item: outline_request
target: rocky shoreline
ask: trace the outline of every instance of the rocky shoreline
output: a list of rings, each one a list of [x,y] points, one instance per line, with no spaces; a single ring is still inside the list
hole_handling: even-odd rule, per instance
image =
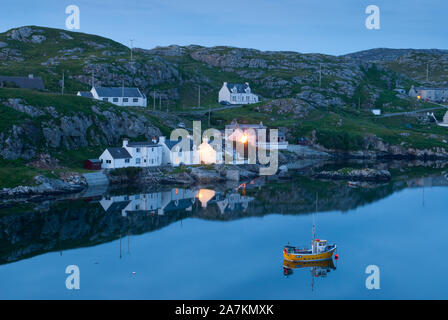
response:
[[[325,171],[319,172],[314,174],[313,177],[320,179],[335,180],[345,180],[358,181],[381,182],[385,182],[390,181],[391,177],[391,173],[387,170],[369,169],[370,168],[362,169],[350,169],[346,168],[335,171]]]
[[[233,165],[221,164],[214,165],[202,165],[174,167],[168,166],[153,168],[133,168],[134,174],[130,175],[124,170],[116,174],[106,172],[110,185],[135,185],[148,186],[157,184],[164,185],[179,185],[216,184],[228,181],[247,181],[259,176],[260,165],[256,164]],[[397,153],[393,153],[373,151],[341,152],[333,150],[328,150],[320,146],[295,146],[279,153],[279,169],[274,177],[280,179],[292,179],[287,166],[296,162],[308,159],[334,161],[351,159],[360,161],[369,160],[404,160],[408,161],[417,159],[421,161],[435,160],[448,161],[448,154],[442,153],[433,153],[423,150],[405,154],[397,149]],[[32,185],[0,189],[0,199],[6,200],[11,199],[17,200],[21,199],[42,198],[67,194],[76,194],[87,188],[87,182],[82,175],[70,172],[61,172],[61,179],[54,179],[41,176],[36,176]],[[316,179],[387,182],[392,178],[388,170],[369,169],[342,169],[337,171],[324,171],[311,174]]]
[[[0,199],[14,198],[14,199],[35,197],[59,195],[77,193],[85,189],[87,186],[85,179],[78,175],[72,175],[64,181],[60,179],[54,179],[41,176],[36,176],[34,181],[37,185],[29,186],[19,186],[12,188],[4,188],[0,190]]]
[[[214,165],[188,166],[172,167],[166,166],[155,168],[143,168],[136,174],[131,177],[123,170],[123,174],[116,175],[111,172],[106,173],[111,184],[122,184],[133,183],[143,185],[147,185],[157,183],[167,185],[188,185],[210,183],[222,183],[230,180],[237,181],[250,179],[259,176],[259,165],[233,165],[218,164]]]

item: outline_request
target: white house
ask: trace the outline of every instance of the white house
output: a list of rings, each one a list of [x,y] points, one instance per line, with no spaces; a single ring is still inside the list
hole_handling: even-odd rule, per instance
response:
[[[145,95],[137,88],[121,87],[92,87],[91,91],[79,91],[76,95],[113,103],[114,104],[120,106],[134,106],[147,107],[147,99]]]
[[[448,88],[434,88],[420,87],[416,87],[412,86],[409,92],[409,96],[414,97],[421,99],[426,100],[437,102],[444,102],[448,101]]]
[[[101,167],[104,169],[113,169],[126,167],[130,166],[131,155],[127,151],[126,149],[122,148],[118,148],[112,147],[114,148],[108,148],[103,152],[99,158],[101,162]]]
[[[188,150],[182,150],[182,145],[181,140],[168,140],[164,137],[162,135],[159,139],[159,144],[162,148],[163,157],[161,162],[164,164],[170,164],[173,166],[178,166],[182,164],[189,165],[196,164],[200,164],[200,158],[198,150],[194,144],[192,139],[188,140]]]
[[[127,167],[145,167],[160,166],[162,163],[163,154],[162,153],[162,146],[160,145],[154,140],[150,142],[130,142],[124,138],[122,148],[107,148],[98,159],[100,159],[102,168],[107,169],[113,169]]]
[[[222,87],[219,92],[218,102],[222,103],[223,102],[233,104],[251,104],[259,102],[258,96],[252,93],[248,82],[243,84],[233,83],[224,82]]]
[[[224,153],[223,152],[224,146],[225,148],[224,142],[221,143],[221,147],[219,149],[219,145],[211,144],[209,143],[208,138],[204,138],[203,143],[199,145],[198,149],[200,162],[202,164],[218,164],[223,163],[223,157]]]

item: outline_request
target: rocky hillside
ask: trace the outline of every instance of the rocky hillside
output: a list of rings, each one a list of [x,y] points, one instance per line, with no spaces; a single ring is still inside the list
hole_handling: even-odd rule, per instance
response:
[[[375,62],[380,64],[387,68],[407,77],[412,81],[421,82],[430,85],[446,85],[448,82],[448,50],[434,49],[395,49],[379,48],[352,53],[344,56],[353,59],[366,62]],[[427,71],[429,71],[429,79],[427,79]]]
[[[72,96],[59,96],[16,89],[8,89],[2,88],[0,92],[0,156],[6,159],[31,159],[41,152],[66,151],[89,147],[111,146],[120,144],[122,137],[140,138],[149,139],[155,135],[161,135],[160,124],[140,111],[120,108],[110,104]]]
[[[210,124],[220,126],[236,117],[250,122],[261,121],[269,125],[285,127],[289,139],[306,136],[313,142],[329,149],[356,150],[366,148],[364,143],[372,134],[391,146],[400,145],[404,148],[440,148],[447,144],[448,138],[442,128],[436,129],[425,123],[403,117],[400,121],[372,119],[370,108],[380,108],[385,112],[401,112],[424,108],[425,104],[393,91],[396,86],[408,88],[413,84],[422,84],[426,74],[426,63],[430,66],[430,79],[439,84],[448,81],[448,53],[443,50],[401,50],[377,49],[340,57],[320,54],[303,54],[295,52],[272,52],[229,47],[173,46],[150,49],[133,49],[133,61],[128,47],[103,37],[76,32],[33,26],[26,26],[0,33],[0,75],[35,75],[43,78],[47,93],[41,93],[9,88],[0,88],[0,157],[7,159],[32,159],[43,152],[61,156],[60,152],[91,148],[98,148],[118,144],[123,136],[139,139],[146,139],[161,132],[166,133],[180,121],[171,111],[189,111],[197,106],[197,90],[200,85],[202,108],[217,106],[217,94],[224,81],[250,82],[254,91],[261,96],[263,103],[213,114]],[[114,86],[137,86],[145,92],[150,107],[156,90],[157,108],[161,97],[163,110],[168,106],[170,113],[154,112],[151,107],[145,110],[134,108],[125,109],[79,97],[72,96],[79,90],[89,90],[93,79],[95,85]],[[65,95],[53,94],[60,91],[63,73],[65,77]]]
[[[288,98],[296,98],[316,106],[325,107],[331,106],[340,107],[361,105],[370,106],[375,103],[382,92],[391,90],[397,85],[410,86],[410,80],[396,72],[398,68],[392,68],[363,59],[358,59],[360,55],[339,57],[320,54],[304,54],[293,52],[266,52],[257,50],[226,47],[177,46],[159,47],[149,50],[135,48],[133,52],[133,61],[130,60],[131,49],[109,39],[76,32],[32,26],[14,29],[0,34],[0,74],[9,75],[25,75],[31,73],[42,77],[48,90],[53,91],[60,91],[60,80],[64,71],[66,92],[70,93],[91,88],[92,75],[96,85],[122,86],[122,84],[139,86],[148,95],[150,105],[156,89],[156,98],[162,97],[164,107],[166,103],[173,108],[187,109],[197,105],[197,88],[201,85],[201,98],[204,105],[217,104],[217,93],[224,81],[248,81],[256,92],[265,99]]]

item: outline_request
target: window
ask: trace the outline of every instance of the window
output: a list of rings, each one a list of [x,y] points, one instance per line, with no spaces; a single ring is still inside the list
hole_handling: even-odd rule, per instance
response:
[[[128,102],[128,98],[123,98],[123,102]]]
[[[153,164],[154,163],[154,159],[151,159],[151,164]]]
[[[140,164],[141,163],[141,159],[140,158],[136,158],[136,164]]]
[[[113,102],[118,102],[119,99],[117,98],[113,98]]]
[[[147,159],[144,159],[145,164],[147,161]]]
[[[125,163],[130,163],[130,159],[125,159]]]
[[[136,152],[139,153],[140,153],[140,148],[136,148]]]
[[[138,98],[133,98],[133,102],[138,102]]]
[[[108,164],[111,164],[111,160],[106,160],[107,165]]]
[[[103,101],[108,102],[108,98],[103,98]]]

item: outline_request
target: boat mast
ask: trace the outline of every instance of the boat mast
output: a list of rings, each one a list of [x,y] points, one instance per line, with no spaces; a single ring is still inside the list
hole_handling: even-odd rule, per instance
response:
[[[316,238],[316,234],[315,221],[315,213],[317,213],[318,205],[318,194],[316,191],[316,205],[315,203],[316,209],[314,214],[313,212],[313,231],[312,229],[313,237],[313,242]]]

